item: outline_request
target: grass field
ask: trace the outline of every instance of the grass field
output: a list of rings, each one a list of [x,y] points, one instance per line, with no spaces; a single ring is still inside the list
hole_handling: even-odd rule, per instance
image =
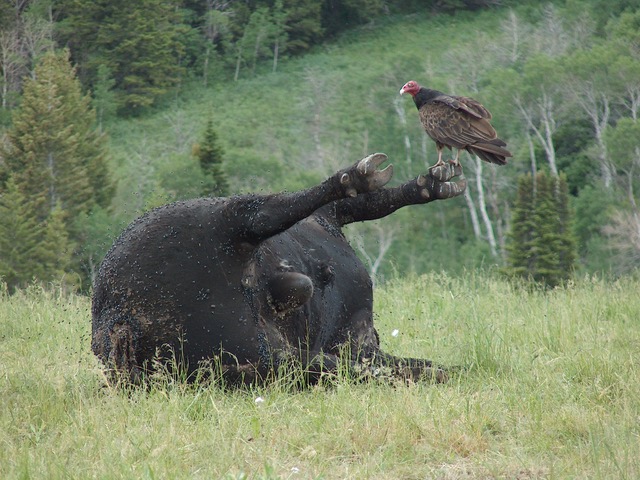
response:
[[[431,275],[390,282],[376,292],[377,325],[384,348],[392,353],[427,357],[449,364],[469,367],[445,385],[365,383],[355,384],[339,379],[328,385],[295,392],[285,384],[228,393],[214,386],[187,386],[167,380],[146,391],[125,392],[105,387],[100,367],[90,352],[90,299],[35,287],[12,296],[0,293],[0,477],[4,479],[32,478],[267,479],[409,479],[542,478],[629,479],[640,478],[640,280],[634,277],[608,282],[593,278],[582,279],[567,287],[546,292],[516,287],[492,276],[470,273],[464,278]]]

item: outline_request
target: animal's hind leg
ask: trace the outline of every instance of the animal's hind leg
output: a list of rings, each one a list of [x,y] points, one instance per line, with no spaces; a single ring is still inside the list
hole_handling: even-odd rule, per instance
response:
[[[368,156],[350,167],[336,173],[320,184],[305,190],[289,193],[282,193],[264,196],[249,196],[235,203],[234,210],[238,222],[243,225],[242,234],[247,237],[250,242],[258,242],[277,234],[289,228],[302,219],[307,217],[320,208],[337,200],[356,197],[363,193],[379,190],[390,180],[393,174],[393,169],[391,165],[381,170],[377,168],[387,160],[387,155],[380,153],[376,153]]]
[[[130,317],[114,312],[110,309],[106,309],[98,322],[94,320],[92,344],[92,350],[101,360],[108,370],[109,381],[116,383],[120,380],[137,384],[141,383],[142,371],[140,367],[136,353],[136,346],[137,336],[134,321]]]
[[[107,363],[110,367],[114,369],[116,374],[127,374],[132,383],[140,383],[140,369],[137,363],[135,349],[135,344],[134,333],[130,323],[126,323],[118,323],[113,325],[108,333],[111,346]]]
[[[435,365],[430,360],[412,358],[398,357],[381,352],[378,352],[374,360],[374,364],[390,368],[392,375],[407,380],[416,381],[420,380],[431,381],[435,383],[444,383],[448,381],[448,373],[444,367]]]
[[[347,198],[337,201],[321,210],[326,218],[335,218],[339,226],[361,221],[373,220],[387,216],[403,206],[429,203],[435,200],[452,198],[464,193],[467,183],[465,179],[453,180],[462,174],[462,169],[459,164],[455,166],[450,162],[438,167],[431,167],[426,175],[421,175],[399,186],[392,188],[386,188],[359,195],[354,198]]]

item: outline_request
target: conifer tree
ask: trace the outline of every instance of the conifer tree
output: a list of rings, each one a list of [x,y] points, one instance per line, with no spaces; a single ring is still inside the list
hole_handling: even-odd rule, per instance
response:
[[[558,285],[562,277],[559,255],[560,251],[560,224],[557,205],[554,193],[554,183],[552,178],[543,171],[536,175],[536,183],[535,200],[532,220],[535,227],[535,232],[532,244],[533,265],[529,273],[535,281],[552,286]]]
[[[59,205],[56,205],[47,219],[42,226],[43,234],[40,240],[36,245],[33,254],[38,259],[39,267],[36,271],[37,278],[41,281],[58,281],[62,280],[64,275],[70,270],[74,251],[74,245],[69,238],[65,225],[65,220],[66,214]]]
[[[127,113],[136,113],[142,108],[150,106],[171,87],[178,83],[183,73],[180,58],[185,48],[179,40],[180,16],[176,3],[164,0],[141,0],[133,2],[126,0],[65,0],[63,8],[67,16],[61,30],[61,34],[71,47],[74,59],[83,65],[82,78],[90,85],[90,79],[95,79],[100,65],[108,67],[115,81],[115,89],[119,98],[119,106]]]
[[[505,271],[510,275],[524,277],[548,286],[556,286],[571,276],[576,257],[575,244],[571,231],[571,218],[568,202],[568,188],[565,175],[554,177],[540,171],[534,178],[531,174],[521,176],[518,181],[518,192],[513,214],[511,230],[508,236],[507,252],[508,256]]]
[[[518,181],[517,195],[513,211],[511,231],[509,233],[506,248],[508,256],[508,266],[507,270],[509,274],[526,277],[531,270],[533,262],[531,252],[535,229],[532,219],[533,205],[533,178],[531,174],[521,175]]]
[[[46,54],[36,68],[35,78],[26,81],[21,107],[15,112],[12,127],[7,131],[8,146],[3,153],[8,171],[24,195],[36,201],[36,216],[39,221],[44,221],[58,204],[67,213],[68,225],[81,211],[88,211],[96,205],[107,206],[110,202],[114,191],[108,177],[105,138],[95,129],[95,113],[90,107],[90,97],[82,94],[80,85],[68,60],[68,51],[52,52]]]
[[[206,126],[202,143],[194,147],[194,153],[199,162],[206,179],[202,191],[203,195],[208,196],[225,196],[229,195],[229,186],[227,178],[222,166],[224,153],[222,148],[219,144],[217,135],[213,127],[213,121],[209,119]]]
[[[573,216],[570,209],[569,202],[569,188],[567,178],[562,172],[557,180],[557,187],[555,190],[557,209],[559,220],[559,269],[562,271],[563,279],[570,278],[575,266],[578,257],[577,248],[577,241],[574,234],[573,223]]]
[[[0,197],[0,252],[0,281],[6,282],[11,292],[17,285],[27,282],[33,275],[34,266],[31,252],[38,240],[42,232],[39,228],[39,224],[30,210],[25,197],[18,188],[13,179],[9,178],[4,185]]]
[[[37,67],[35,78],[26,81],[21,107],[15,111],[13,124],[7,132],[7,142],[1,147],[0,156],[5,160],[4,185],[0,184],[0,194],[5,193],[9,181],[24,199],[28,199],[28,209],[22,210],[20,223],[38,234],[34,238],[18,232],[15,241],[25,242],[11,255],[10,262],[18,262],[19,268],[11,267],[16,284],[24,283],[26,279],[35,277],[41,280],[50,280],[68,270],[72,245],[81,244],[83,233],[82,219],[95,209],[103,209],[110,205],[114,190],[109,178],[106,161],[107,150],[104,136],[97,131],[95,124],[95,113],[90,107],[90,97],[82,94],[79,82],[68,60],[68,52],[50,52],[44,56]],[[79,272],[87,261],[82,250],[74,254],[74,269]],[[5,232],[5,239],[12,234]],[[9,195],[11,202],[17,201]]]
[[[59,207],[55,207],[45,223],[38,221],[34,211],[35,203],[24,196],[13,179],[9,177],[0,196],[0,248],[0,281],[5,282],[11,292],[34,279],[42,281],[58,280],[67,270],[71,261],[72,245],[68,238],[64,225],[63,217],[64,213]]]

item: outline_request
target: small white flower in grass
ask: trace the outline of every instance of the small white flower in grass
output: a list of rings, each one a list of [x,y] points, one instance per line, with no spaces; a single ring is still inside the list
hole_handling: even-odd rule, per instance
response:
[[[296,474],[300,472],[299,468],[294,466],[294,467],[291,468],[291,473],[294,474]]]
[[[391,333],[392,337],[397,337],[399,335],[399,331],[398,329],[394,329]]]
[[[254,401],[256,405],[259,405],[265,402],[264,398],[259,396],[254,400]]]

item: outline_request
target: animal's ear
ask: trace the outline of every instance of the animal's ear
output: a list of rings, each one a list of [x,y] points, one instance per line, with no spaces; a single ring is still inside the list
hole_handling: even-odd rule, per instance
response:
[[[285,312],[300,307],[311,299],[314,289],[312,280],[307,276],[301,273],[288,271],[286,272],[278,272],[268,280],[268,289],[272,305],[277,312]]]

